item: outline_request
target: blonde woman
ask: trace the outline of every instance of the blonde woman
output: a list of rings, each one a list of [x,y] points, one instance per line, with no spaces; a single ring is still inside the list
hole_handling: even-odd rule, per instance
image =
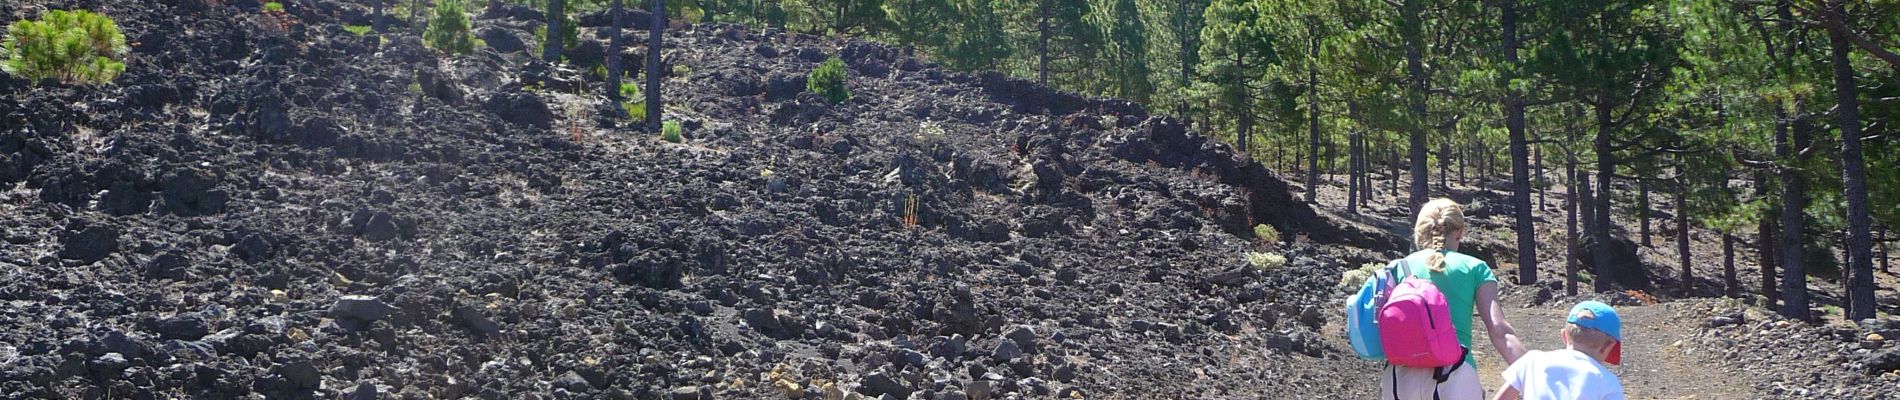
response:
[[[1426,277],[1444,294],[1450,307],[1451,319],[1459,341],[1467,349],[1473,348],[1471,332],[1474,308],[1482,321],[1494,347],[1509,365],[1527,352],[1512,326],[1506,321],[1499,300],[1499,286],[1491,268],[1485,261],[1456,251],[1466,231],[1466,225],[1461,206],[1450,199],[1434,199],[1422,207],[1414,226],[1414,244],[1418,251],[1406,257],[1407,264],[1427,266],[1422,270],[1414,270],[1414,276]],[[1388,365],[1381,375],[1381,398],[1392,400],[1449,400],[1482,399],[1485,394],[1474,363],[1468,353],[1464,363],[1454,367],[1442,383],[1434,378],[1434,369]]]

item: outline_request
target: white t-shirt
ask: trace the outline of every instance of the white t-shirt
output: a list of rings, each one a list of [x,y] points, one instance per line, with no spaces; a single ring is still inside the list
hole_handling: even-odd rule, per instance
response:
[[[1590,356],[1574,350],[1566,349],[1551,351],[1530,351],[1501,373],[1505,383],[1519,391],[1523,400],[1621,400],[1625,398],[1620,380],[1610,371]]]

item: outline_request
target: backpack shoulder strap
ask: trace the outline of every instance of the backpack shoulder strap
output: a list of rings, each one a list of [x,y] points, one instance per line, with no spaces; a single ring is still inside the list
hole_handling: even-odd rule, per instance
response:
[[[1390,267],[1394,272],[1392,275],[1394,278],[1394,284],[1413,276],[1408,258],[1410,256],[1406,256],[1393,261]]]

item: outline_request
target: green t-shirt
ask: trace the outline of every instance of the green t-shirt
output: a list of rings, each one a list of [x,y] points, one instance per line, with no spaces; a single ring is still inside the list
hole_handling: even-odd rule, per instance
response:
[[[1450,316],[1460,342],[1468,349],[1472,349],[1472,320],[1478,288],[1485,283],[1498,281],[1492,270],[1485,261],[1454,251],[1445,252],[1444,272],[1432,272],[1425,263],[1430,251],[1420,251],[1407,257],[1406,262],[1413,276],[1423,276],[1429,273],[1429,279],[1445,295],[1450,312]]]

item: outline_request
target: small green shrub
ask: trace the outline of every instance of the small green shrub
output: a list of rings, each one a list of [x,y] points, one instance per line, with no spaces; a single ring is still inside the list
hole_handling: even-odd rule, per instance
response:
[[[1260,270],[1276,270],[1284,267],[1287,263],[1287,259],[1282,255],[1276,253],[1266,252],[1250,252],[1245,255],[1247,263],[1254,268]]]
[[[622,105],[631,119],[637,121],[645,119],[647,114],[643,94],[638,84],[630,82],[622,82],[618,89],[618,93],[621,99],[626,100],[622,102]],[[632,81],[634,77],[629,77],[628,81]]]
[[[430,18],[427,29],[423,35],[424,42],[431,48],[450,54],[464,54],[472,52],[475,46],[475,42],[470,32],[470,21],[464,10],[461,0],[436,0],[435,16]]]
[[[1367,263],[1356,269],[1345,271],[1342,275],[1337,287],[1346,290],[1351,290],[1360,287],[1365,281],[1373,276],[1375,272],[1384,267],[1384,265],[1376,263]]]
[[[643,97],[641,89],[637,83],[629,82],[624,82],[619,85],[618,92],[619,96],[624,99],[637,99]]]
[[[20,20],[8,26],[4,41],[0,41],[0,71],[29,80],[55,79],[66,83],[99,84],[109,83],[125,70],[124,57],[130,52],[124,36],[110,17],[84,10],[52,10],[37,20]]]
[[[672,75],[673,77],[684,78],[690,77],[692,73],[692,68],[683,64],[675,64],[671,69]]]
[[[682,143],[684,139],[683,136],[683,128],[679,121],[664,121],[662,125],[661,134],[661,139],[667,142],[674,143]]]
[[[1256,239],[1263,243],[1267,243],[1271,244],[1280,242],[1281,238],[1280,232],[1271,225],[1263,224],[1256,224],[1253,229]]]
[[[807,82],[807,90],[819,95],[831,104],[841,104],[850,99],[852,95],[846,86],[847,75],[843,61],[835,55],[823,63],[809,74]]]
[[[357,36],[363,36],[370,32],[372,27],[368,25],[345,25],[343,29]]]
[[[629,119],[635,121],[641,121],[645,120],[647,115],[646,102],[642,101],[636,102],[623,102],[622,105],[629,116]]]
[[[276,2],[266,2],[262,7],[264,11],[275,12],[284,12],[284,7],[282,3]]]

